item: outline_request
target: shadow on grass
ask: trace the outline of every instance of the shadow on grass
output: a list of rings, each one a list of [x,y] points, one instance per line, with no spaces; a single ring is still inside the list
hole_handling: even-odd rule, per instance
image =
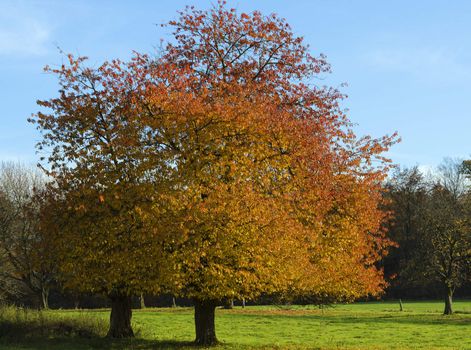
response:
[[[125,339],[112,339],[104,337],[93,337],[89,338],[75,337],[65,337],[50,338],[40,337],[14,338],[8,337],[0,337],[0,348],[5,350],[16,349],[29,349],[71,350],[99,349],[110,350],[121,350],[128,349],[139,350],[162,349],[197,349],[193,342],[176,341],[166,340],[161,341],[155,340],[149,340],[137,338]]]
[[[457,311],[454,313],[458,315],[460,314],[471,315],[471,311]]]
[[[36,310],[19,308],[12,306],[2,306],[0,310],[0,349],[4,350],[23,349],[46,349],[57,350],[61,349],[74,350],[97,349],[111,349],[115,350],[124,349],[172,349],[195,348],[191,342],[147,340],[138,337],[129,339],[113,339],[105,337],[109,325],[106,320],[85,314],[56,315]]]
[[[437,314],[429,315],[431,314],[414,314],[400,313],[392,315],[388,314],[364,315],[359,316],[355,315],[325,315],[278,315],[276,316],[277,322],[282,323],[281,319],[288,320],[299,320],[314,321],[326,324],[358,324],[360,323],[374,326],[378,324],[395,324],[436,325],[471,326],[471,318],[464,312],[456,312],[452,316]],[[249,317],[265,318],[271,321],[275,318],[269,315],[248,315],[240,314],[239,317]]]

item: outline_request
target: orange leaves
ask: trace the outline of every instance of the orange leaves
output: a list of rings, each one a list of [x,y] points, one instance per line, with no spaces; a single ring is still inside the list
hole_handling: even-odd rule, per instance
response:
[[[345,97],[338,90],[309,84],[312,78],[328,72],[330,68],[323,55],[311,56],[301,37],[294,36],[285,20],[273,15],[266,17],[258,12],[241,15],[219,3],[207,12],[189,8],[180,13],[180,19],[168,23],[174,28],[175,44],[169,44],[157,60],[137,52],[131,62],[111,61],[93,69],[83,67],[83,59],[69,56],[69,65],[51,72],[58,74],[61,87],[59,97],[39,103],[50,109],[50,114],[37,114],[32,120],[44,134],[40,147],[51,150],[50,162],[65,209],[80,206],[86,208],[80,216],[68,211],[59,215],[62,235],[57,239],[68,243],[62,251],[66,274],[75,285],[87,273],[91,277],[82,283],[83,289],[110,288],[117,284],[133,290],[159,288],[194,298],[255,297],[260,294],[297,290],[301,293],[327,293],[343,299],[378,292],[382,284],[382,274],[373,265],[388,244],[379,229],[383,215],[378,208],[380,200],[378,182],[388,169],[382,154],[396,139],[395,135],[377,140],[356,137],[338,104]],[[75,266],[66,263],[80,255],[85,255]]]

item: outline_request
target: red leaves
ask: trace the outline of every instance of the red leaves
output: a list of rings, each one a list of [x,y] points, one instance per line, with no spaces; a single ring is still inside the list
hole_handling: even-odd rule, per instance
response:
[[[358,138],[351,128],[350,122],[338,105],[345,96],[335,88],[313,86],[311,79],[331,70],[324,56],[312,57],[300,37],[295,37],[285,20],[274,15],[264,16],[258,12],[239,15],[219,1],[217,6],[206,12],[187,7],[176,21],[168,22],[174,28],[175,44],[168,44],[162,56],[156,60],[137,52],[130,62],[110,61],[93,70],[83,66],[84,59],[68,56],[70,64],[52,72],[58,75],[61,86],[60,97],[39,103],[51,110],[50,114],[38,114],[32,119],[44,134],[40,146],[51,150],[51,165],[61,191],[88,208],[87,219],[80,222],[82,230],[108,242],[115,242],[114,261],[125,261],[132,247],[123,248],[119,243],[121,237],[129,237],[128,244],[145,243],[150,257],[164,257],[171,272],[158,278],[173,279],[165,287],[191,297],[219,299],[228,296],[253,297],[263,292],[279,292],[289,287],[311,293],[328,292],[340,297],[349,297],[378,292],[382,284],[381,272],[373,266],[388,243],[379,227],[384,214],[379,209],[379,181],[388,169],[382,153],[396,141],[396,135],[380,139]],[[163,268],[157,262],[142,256],[143,270]],[[92,251],[98,247],[79,241],[80,249],[89,249],[95,263],[101,260]],[[81,191],[93,198],[89,203],[80,196]],[[108,204],[96,207],[96,193],[99,202]],[[130,272],[118,264],[115,269]],[[108,261],[100,261],[109,269]],[[149,207],[141,210],[142,202]]]

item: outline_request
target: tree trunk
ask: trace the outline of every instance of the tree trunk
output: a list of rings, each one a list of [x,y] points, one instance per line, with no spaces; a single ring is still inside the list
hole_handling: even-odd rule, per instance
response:
[[[245,304],[246,304],[245,298],[242,298],[242,308],[245,308]]]
[[[43,287],[41,291],[41,296],[43,309],[47,310],[48,309],[49,309],[48,299],[49,297],[49,289]]]
[[[176,308],[177,307],[176,302],[176,300],[174,296],[172,296],[172,308]]]
[[[140,302],[140,307],[141,309],[145,309],[146,308],[145,301],[143,293],[141,293],[139,298]]]
[[[226,301],[224,305],[224,309],[233,309],[234,307],[234,299],[226,299]]]
[[[111,297],[110,296],[111,302],[110,327],[108,333],[108,337],[117,338],[121,338],[134,337],[134,335],[131,324],[132,312],[131,305],[132,301],[130,296],[116,295]]]
[[[450,287],[449,289],[448,287],[447,294],[445,297],[445,306],[444,313],[445,315],[449,315],[453,314],[453,309],[452,305],[453,299],[452,301],[453,295],[453,291]]]
[[[207,301],[195,300],[195,322],[196,338],[195,342],[197,345],[208,346],[217,344],[217,340],[215,330],[215,309],[217,304],[215,301],[209,300]]]

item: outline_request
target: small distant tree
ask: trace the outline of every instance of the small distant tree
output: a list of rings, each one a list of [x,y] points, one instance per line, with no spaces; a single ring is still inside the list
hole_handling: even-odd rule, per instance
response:
[[[442,163],[438,170],[439,179],[432,186],[430,193],[429,202],[425,212],[425,224],[423,228],[423,234],[425,239],[421,239],[423,257],[422,266],[427,266],[425,274],[438,280],[443,285],[445,305],[444,314],[453,314],[452,300],[454,291],[469,277],[469,267],[471,263],[471,194],[467,185],[462,166],[462,161],[448,159]]]

